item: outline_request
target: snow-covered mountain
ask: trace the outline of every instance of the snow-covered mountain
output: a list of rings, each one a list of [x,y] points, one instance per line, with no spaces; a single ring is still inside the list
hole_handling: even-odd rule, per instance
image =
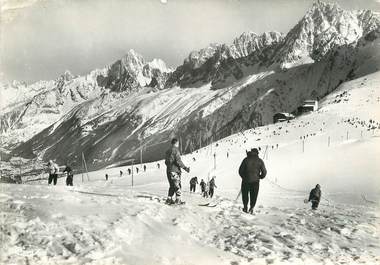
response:
[[[282,33],[274,32],[268,32],[258,35],[252,32],[247,32],[242,34],[234,40],[232,45],[220,44],[211,44],[207,47],[200,50],[191,52],[182,65],[175,70],[169,79],[166,85],[168,87],[175,85],[182,87],[196,87],[211,82],[212,88],[216,89],[228,86],[250,73],[262,71],[255,69],[249,69],[249,67],[254,65],[259,66],[267,63],[267,62],[283,39]]]
[[[132,92],[137,91],[141,88],[148,85],[158,89],[162,88],[169,74],[172,70],[166,66],[162,60],[156,59],[150,62],[145,62],[142,56],[131,49],[123,58],[108,66],[102,69],[97,69],[84,76],[73,76],[68,70],[55,80],[49,81],[40,81],[28,86],[24,83],[18,82],[14,82],[8,85],[2,85],[0,90],[1,100],[1,111],[0,118],[2,135],[5,146],[11,147],[17,144],[21,141],[25,141],[55,122],[79,104],[89,100],[95,99],[110,91],[120,92],[119,96],[123,97]]]
[[[335,48],[356,43],[362,37],[377,29],[380,25],[379,18],[379,14],[373,12],[369,10],[355,11],[347,11],[342,9],[336,4],[325,3],[321,1],[315,1],[312,7],[298,23],[287,35],[279,50],[274,57],[274,61],[281,63],[281,67],[288,67],[297,63],[311,62],[320,60],[328,53]]]
[[[30,158],[42,154],[43,159],[56,159],[60,162],[66,161],[77,162],[82,152],[86,154],[90,168],[97,168],[132,157],[139,158],[140,148],[144,148],[144,161],[162,158],[162,147],[173,134],[181,138],[183,150],[187,152],[238,131],[271,123],[274,113],[281,111],[292,112],[306,99],[321,99],[336,89],[341,83],[378,71],[380,63],[379,44],[379,15],[371,11],[346,11],[335,5],[317,1],[295,27],[286,35],[275,32],[264,33],[259,35],[251,32],[243,33],[230,44],[212,44],[205,48],[191,53],[175,71],[168,68],[163,61],[157,59],[147,63],[143,57],[132,50],[125,56],[104,69],[96,70],[85,76],[73,77],[67,74],[54,81],[40,82],[30,86],[22,85],[16,88],[13,95],[26,90],[25,97],[10,100],[2,107],[0,116],[3,142],[12,148],[12,155]],[[11,95],[3,87],[2,94]]]
[[[107,89],[118,92],[123,91],[133,92],[142,87],[151,86],[161,89],[166,81],[168,75],[171,71],[161,59],[155,59],[150,62],[146,62],[142,56],[131,49],[125,56],[111,65],[105,76],[101,75],[97,77],[98,85]]]

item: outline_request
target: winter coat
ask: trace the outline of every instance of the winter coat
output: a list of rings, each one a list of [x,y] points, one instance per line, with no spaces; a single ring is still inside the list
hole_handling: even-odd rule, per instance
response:
[[[183,163],[180,156],[180,153],[177,147],[173,146],[171,148],[166,151],[166,154],[165,163],[167,167],[167,171],[168,173],[173,172],[180,174],[181,174],[181,168],[185,169],[186,167]]]
[[[49,163],[48,165],[48,169],[50,174],[57,174],[59,172],[59,168],[58,165],[53,162],[54,163]]]
[[[263,160],[259,158],[257,154],[250,152],[248,152],[246,157],[242,162],[239,168],[239,174],[241,177],[243,182],[246,183],[252,183],[259,182],[259,180],[265,178],[267,171],[264,164]]]
[[[321,191],[320,189],[316,187],[317,188],[313,188],[310,193],[309,197],[309,201],[311,201],[320,202],[321,196]]]
[[[210,190],[211,189],[217,188],[216,184],[214,179],[211,179],[209,183]]]
[[[193,177],[195,178],[191,178],[190,183],[191,185],[195,185],[199,183],[198,182],[197,178]]]
[[[72,176],[73,175],[73,171],[72,171],[71,167],[67,166],[66,167],[63,171],[63,173],[67,172],[68,176]]]

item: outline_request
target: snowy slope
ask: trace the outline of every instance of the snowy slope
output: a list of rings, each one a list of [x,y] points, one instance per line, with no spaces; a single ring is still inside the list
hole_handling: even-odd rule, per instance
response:
[[[344,83],[333,93],[324,98],[319,111],[302,116],[292,121],[265,126],[232,135],[184,157],[184,162],[191,167],[191,172],[183,175],[184,198],[186,205],[177,207],[164,205],[167,187],[164,165],[159,161],[147,164],[147,172],[134,175],[134,188],[131,187],[131,176],[119,177],[119,170],[127,172],[127,167],[105,169],[88,173],[90,177],[75,175],[73,188],[64,188],[64,179],[59,179],[59,186],[46,188],[45,183],[14,185],[2,185],[1,199],[2,211],[2,228],[0,232],[3,242],[0,257],[1,263],[12,264],[210,264],[378,264],[380,260],[380,217],[379,213],[380,193],[379,164],[375,158],[380,156],[380,89],[380,71],[373,74]],[[268,170],[268,177],[261,182],[259,199],[254,215],[246,215],[241,212],[240,198],[236,202],[240,181],[237,171],[246,149],[259,146]],[[215,175],[217,187],[215,201],[219,204],[213,208],[197,206],[208,201],[197,194],[188,194],[187,189],[190,178],[194,176],[205,179]],[[303,201],[317,182],[321,185],[323,198],[319,210],[313,213]],[[213,163],[213,153],[216,153],[216,170]],[[108,172],[110,179],[107,183],[103,177]],[[157,169],[156,163],[161,163],[161,169]]]

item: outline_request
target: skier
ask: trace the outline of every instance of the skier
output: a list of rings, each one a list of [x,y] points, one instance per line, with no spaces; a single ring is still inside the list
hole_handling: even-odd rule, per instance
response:
[[[171,148],[166,151],[165,158],[165,162],[167,169],[166,168],[167,177],[169,184],[168,197],[166,201],[167,204],[172,204],[174,203],[181,204],[185,203],[181,201],[181,168],[190,173],[190,168],[185,166],[180,157],[179,144],[178,140],[174,137],[171,142]],[[175,203],[172,197],[176,193],[176,198]]]
[[[210,198],[212,198],[214,194],[214,189],[217,188],[217,187],[215,183],[215,178],[217,177],[213,176],[209,183],[209,194]]]
[[[317,210],[318,207],[320,202],[321,196],[321,191],[320,186],[318,183],[315,188],[312,189],[309,195],[308,203],[309,202],[311,201],[312,205],[312,210]]]
[[[66,185],[69,186],[73,186],[73,172],[71,168],[68,164],[67,162],[66,165],[66,166],[64,170],[63,171],[64,174],[66,172],[67,175],[66,180]]]
[[[132,169],[128,168],[128,175],[131,175],[131,170]]]
[[[107,182],[108,180],[108,176],[109,178],[108,174],[105,174],[105,178]]]
[[[206,183],[202,178],[200,184],[201,188],[201,192],[203,197],[206,197],[206,188],[207,184]]]
[[[48,185],[49,185],[53,182],[54,186],[55,185],[57,184],[57,180],[59,169],[58,165],[51,160],[49,160],[48,164],[49,176],[48,181]]]
[[[144,172],[146,172],[146,165],[143,166]]]
[[[122,177],[123,173],[124,172],[120,170],[120,177]]]
[[[161,164],[157,163],[157,168],[160,169],[160,165]]]
[[[193,177],[192,179],[191,177],[190,184],[190,192],[195,192],[196,190],[196,184],[198,184],[198,180],[197,177]]]
[[[136,174],[138,174],[139,170],[138,166],[137,168],[136,166]]]
[[[254,148],[250,150],[252,151],[247,152],[247,156],[242,162],[239,168],[239,174],[242,179],[241,189],[243,205],[243,211],[247,213],[247,209],[249,198],[250,196],[250,206],[249,213],[253,213],[253,210],[255,206],[259,190],[259,184],[260,180],[266,177],[267,171],[264,164],[263,160],[259,158],[258,153],[258,149]]]

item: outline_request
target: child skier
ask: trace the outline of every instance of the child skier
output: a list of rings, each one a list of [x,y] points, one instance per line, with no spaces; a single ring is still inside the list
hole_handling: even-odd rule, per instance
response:
[[[206,197],[206,186],[207,186],[206,182],[202,179],[200,183],[201,189],[201,193],[203,197]]]

